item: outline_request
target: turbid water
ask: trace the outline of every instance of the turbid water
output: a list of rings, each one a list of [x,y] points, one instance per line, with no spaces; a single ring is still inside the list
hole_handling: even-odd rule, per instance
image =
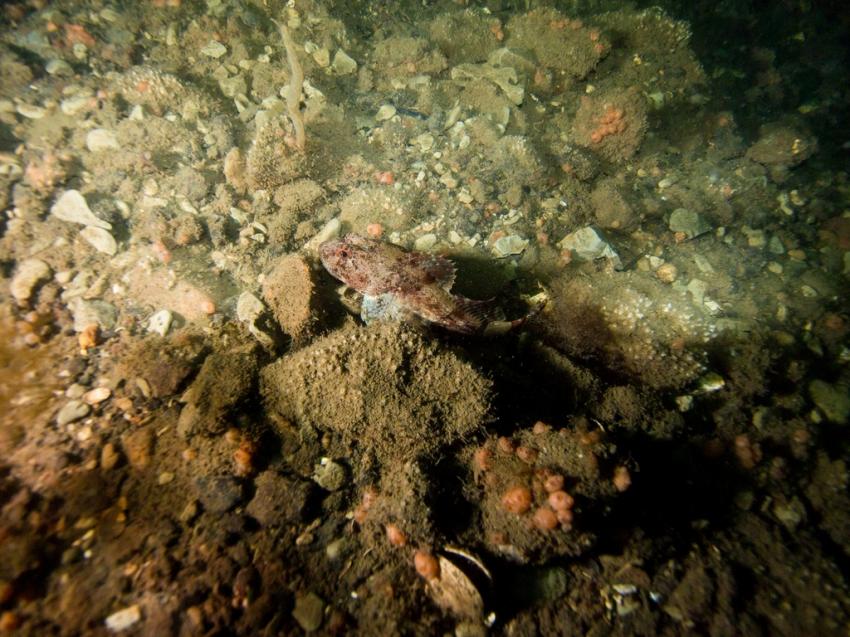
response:
[[[849,624],[850,499],[848,495],[850,196],[847,174],[847,17],[830,3],[779,3],[765,10],[743,3],[506,2],[354,3],[152,0],[138,3],[23,1],[4,4],[0,43],[0,329],[0,632],[27,635],[131,634],[778,635],[843,634]],[[383,259],[356,261],[356,278],[336,260],[326,272],[318,251],[350,233],[361,235]],[[531,318],[487,338],[479,327],[530,314]]]

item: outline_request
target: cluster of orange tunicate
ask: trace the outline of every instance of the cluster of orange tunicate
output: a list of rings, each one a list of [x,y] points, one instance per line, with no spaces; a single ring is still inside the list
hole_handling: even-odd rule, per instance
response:
[[[563,30],[568,28],[573,30],[577,30],[583,28],[583,22],[579,19],[562,18],[560,19],[550,21],[550,28],[557,30]]]
[[[741,467],[746,470],[750,470],[754,468],[762,458],[762,453],[760,445],[750,440],[749,436],[745,434],[739,434],[734,441],[734,452]]]
[[[609,104],[604,113],[599,119],[599,125],[590,133],[590,138],[593,143],[599,143],[608,136],[621,133],[626,129],[627,124],[624,118],[624,111]]]
[[[531,518],[533,525],[540,530],[547,531],[553,530],[559,526],[564,530],[572,529],[574,498],[563,490],[564,480],[563,475],[542,469],[537,471],[537,475],[546,494],[546,502],[535,509]],[[501,503],[504,509],[510,513],[521,515],[531,510],[534,498],[531,489],[521,485],[515,485],[507,490],[502,497]]]
[[[373,487],[368,487],[363,494],[361,502],[355,509],[352,516],[355,522],[362,525],[365,521],[368,514],[369,510],[378,498],[378,491]]]
[[[391,523],[385,524],[385,530],[388,542],[393,546],[402,547],[406,545],[407,541],[407,537],[406,535],[397,524]]]
[[[524,480],[519,480],[504,491],[501,496],[500,503],[502,508],[509,513],[520,516],[530,513],[530,524],[543,531],[549,531],[560,527],[563,531],[572,529],[574,498],[564,490],[564,476],[548,469],[539,468],[534,473],[535,478],[532,485],[523,484]],[[518,445],[511,438],[503,436],[496,440],[496,452],[501,455],[515,455],[522,463],[534,465],[538,457],[538,451],[526,445]],[[492,468],[494,459],[491,451],[485,446],[476,450],[473,456],[473,465],[476,476],[485,475],[485,483],[492,485],[494,481],[486,479],[494,476],[487,475]],[[539,436],[550,431],[551,427],[545,423],[539,422],[534,425],[533,432]],[[534,509],[535,499],[540,504]]]
[[[537,472],[538,478],[542,481],[543,489],[548,495],[545,504],[539,507],[534,513],[533,522],[536,527],[542,530],[551,530],[560,525],[563,530],[568,530],[572,529],[573,514],[572,509],[575,503],[574,498],[563,489],[564,483],[564,476],[544,469]]]
[[[244,435],[237,428],[230,428],[224,433],[225,440],[232,445],[239,445],[232,455],[234,470],[234,474],[240,477],[245,477],[254,473],[256,469],[255,464],[257,449],[256,443]]]
[[[440,567],[438,559],[431,553],[423,548],[415,552],[413,560],[415,569],[420,576],[429,581],[440,578]]]
[[[78,342],[81,354],[86,355],[88,350],[97,346],[100,338],[100,331],[98,323],[93,323],[86,326],[78,335]]]
[[[509,512],[519,515],[524,513],[529,510],[532,502],[532,495],[529,488],[522,486],[514,486],[506,491],[502,498],[502,506]]]

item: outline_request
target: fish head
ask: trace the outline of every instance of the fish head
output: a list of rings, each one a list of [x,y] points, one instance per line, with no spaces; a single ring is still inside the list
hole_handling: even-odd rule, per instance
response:
[[[375,254],[377,241],[354,234],[348,234],[340,239],[336,239],[325,242],[319,246],[319,256],[324,267],[331,275],[358,291],[364,291],[368,285],[374,273]]]

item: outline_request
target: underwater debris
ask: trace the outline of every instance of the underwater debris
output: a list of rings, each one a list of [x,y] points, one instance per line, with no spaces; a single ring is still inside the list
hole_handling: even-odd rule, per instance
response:
[[[303,116],[300,105],[302,100],[304,76],[293,41],[286,25],[279,23],[279,29],[286,52],[287,61],[290,68],[291,78],[285,96],[289,117],[295,132],[294,146],[300,151],[304,152],[306,145],[306,136]]]

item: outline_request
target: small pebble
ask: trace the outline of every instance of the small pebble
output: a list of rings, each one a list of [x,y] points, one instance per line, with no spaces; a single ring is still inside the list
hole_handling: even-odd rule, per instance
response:
[[[134,605],[118,611],[108,616],[105,620],[106,627],[113,632],[120,632],[129,628],[138,622],[141,618],[141,611],[139,605]]]
[[[313,480],[321,487],[329,491],[335,491],[343,487],[347,481],[347,476],[345,468],[342,465],[327,458],[322,458],[321,462],[314,467]]]
[[[383,104],[379,109],[375,117],[376,121],[385,121],[391,119],[397,113],[396,107],[390,104]]]
[[[665,283],[673,283],[677,277],[677,267],[671,263],[664,263],[656,269],[655,274],[659,280]]]
[[[87,416],[91,410],[90,406],[78,400],[71,400],[66,405],[61,408],[57,414],[56,419],[58,425],[63,426],[81,419]]]
[[[114,132],[110,130],[102,128],[97,128],[90,130],[86,137],[86,146],[90,152],[98,152],[106,150],[119,149],[120,147]]]
[[[83,195],[79,191],[71,189],[64,192],[56,201],[51,208],[51,214],[56,217],[62,220],[100,228],[110,231],[112,227],[110,223],[99,218],[91,211]]]
[[[342,75],[354,73],[357,69],[357,62],[349,56],[346,52],[341,49],[338,49],[335,54],[331,66],[332,70],[336,73]]]
[[[185,523],[189,523],[198,515],[199,511],[199,504],[197,500],[192,500],[187,503],[179,517],[180,521]]]
[[[70,399],[81,399],[86,392],[86,387],[78,383],[74,383],[68,387],[65,391],[65,396]]]
[[[58,76],[73,76],[73,69],[65,60],[54,58],[49,60],[45,66],[46,71],[49,75]]]
[[[496,240],[493,245],[493,251],[496,256],[501,258],[513,255],[517,255],[523,252],[527,246],[529,242],[518,235],[507,235]]]
[[[686,238],[691,239],[711,231],[711,225],[699,213],[683,208],[678,208],[671,213],[668,224],[669,229],[675,233],[678,232],[684,233]]]
[[[200,51],[203,55],[216,59],[221,57],[227,53],[227,48],[221,43],[211,39]]]
[[[60,109],[64,115],[75,116],[89,108],[92,99],[90,95],[77,95],[61,101],[60,104]]]
[[[317,630],[322,624],[324,609],[324,601],[314,593],[310,592],[305,595],[297,596],[292,614],[293,617],[304,631],[309,632]]]
[[[101,451],[100,461],[100,465],[103,470],[109,471],[117,465],[119,457],[114,445],[111,443],[106,443]]]
[[[27,259],[19,263],[17,270],[11,281],[10,290],[12,295],[19,304],[25,304],[32,296],[33,292],[37,285],[49,279],[52,273],[50,266],[43,261],[34,258],[32,259]]]
[[[158,334],[164,337],[168,331],[171,325],[173,317],[171,312],[167,309],[163,309],[151,316],[148,322],[148,331]]]
[[[82,395],[83,401],[90,405],[95,405],[100,403],[107,399],[111,396],[112,392],[108,387],[99,387],[89,391]]]
[[[46,113],[46,109],[39,106],[22,103],[17,105],[16,110],[18,114],[28,119],[36,120],[44,117]]]
[[[437,236],[432,233],[427,233],[417,238],[414,243],[414,249],[418,251],[426,251],[433,247],[437,242]]]
[[[113,236],[105,229],[90,226],[81,230],[80,235],[85,240],[97,250],[110,256],[114,256],[118,249],[117,243]]]

